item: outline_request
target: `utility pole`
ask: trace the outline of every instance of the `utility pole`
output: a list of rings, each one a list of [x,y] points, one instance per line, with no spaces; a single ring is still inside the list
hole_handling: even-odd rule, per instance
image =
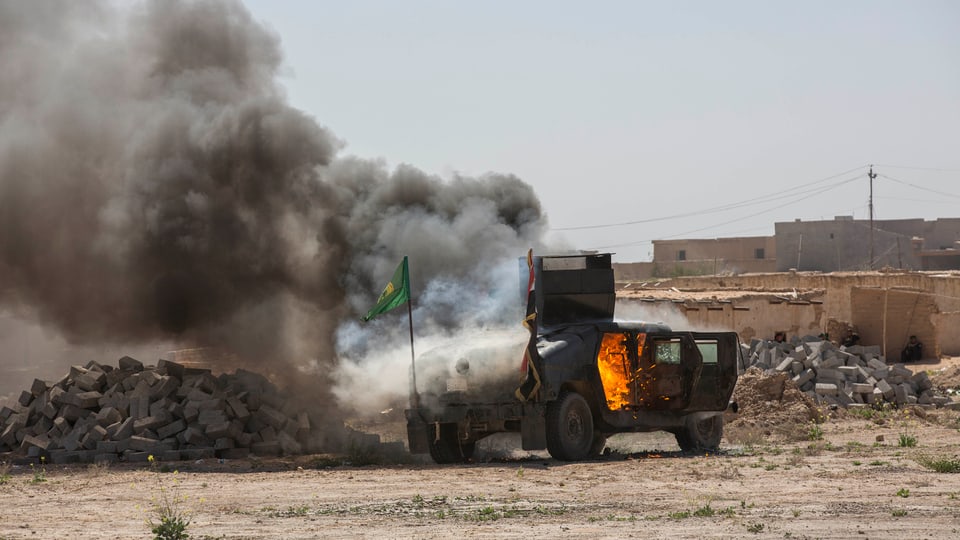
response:
[[[869,267],[872,271],[874,267],[874,234],[873,215],[874,217],[873,208],[873,180],[877,175],[873,172],[871,164],[868,175],[869,181],[869,223],[870,229],[869,242],[870,246],[869,251],[870,254]]]

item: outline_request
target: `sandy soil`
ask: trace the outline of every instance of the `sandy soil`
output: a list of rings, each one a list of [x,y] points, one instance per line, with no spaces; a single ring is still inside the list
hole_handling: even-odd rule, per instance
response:
[[[565,463],[520,451],[517,437],[499,436],[480,442],[476,463],[441,467],[407,455],[302,456],[284,459],[130,464],[104,466],[0,465],[0,540],[31,538],[145,538],[164,495],[191,518],[190,538],[342,538],[561,537],[606,538],[960,538],[960,475],[931,470],[931,462],[960,467],[960,412],[948,410],[817,410],[826,420],[814,425],[797,397],[787,392],[781,402],[746,399],[739,416],[728,416],[722,450],[718,455],[681,455],[671,435],[665,433],[618,435],[608,440],[608,456],[592,462]],[[938,362],[910,365],[913,370],[926,370],[940,388],[960,386],[960,358],[945,358]],[[363,427],[377,430],[386,441],[403,438],[403,424],[397,421]],[[764,383],[744,376],[743,385],[759,397]],[[358,460],[375,463],[360,467]]]
[[[845,416],[822,423],[822,440],[809,440],[810,425],[797,425],[792,436],[769,436],[730,424],[721,455],[682,456],[668,434],[619,435],[609,443],[618,451],[596,462],[564,463],[543,457],[452,466],[413,464],[350,466],[324,456],[303,456],[296,459],[188,462],[170,463],[179,473],[151,471],[149,465],[44,467],[45,481],[35,482],[41,467],[12,467],[0,489],[0,538],[129,538],[150,536],[145,520],[156,516],[157,497],[177,491],[187,499],[178,505],[193,518],[188,530],[192,538],[451,538],[456,537],[729,538],[960,538],[960,474],[939,473],[920,465],[925,460],[960,460],[960,421],[956,412],[939,410],[920,415],[902,411]],[[901,434],[916,438],[916,447],[900,447]]]

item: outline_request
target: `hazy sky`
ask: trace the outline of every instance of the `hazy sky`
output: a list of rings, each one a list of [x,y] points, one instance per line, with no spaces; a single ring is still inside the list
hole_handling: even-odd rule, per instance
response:
[[[615,251],[617,261],[650,260],[652,239],[771,235],[776,221],[831,219],[837,215],[868,216],[867,164],[875,163],[875,218],[960,217],[960,1],[654,2],[584,2],[318,1],[244,0],[255,16],[280,35],[287,63],[282,81],[292,104],[314,116],[344,141],[343,153],[384,160],[391,168],[405,162],[442,177],[496,171],[516,174],[536,189],[556,234],[563,234],[576,248]],[[560,230],[622,223],[618,226]]]

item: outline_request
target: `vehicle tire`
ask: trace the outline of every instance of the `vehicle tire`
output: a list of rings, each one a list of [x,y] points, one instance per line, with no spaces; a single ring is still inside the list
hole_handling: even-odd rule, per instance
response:
[[[431,435],[428,442],[429,446],[429,452],[435,463],[439,464],[460,463],[466,461],[472,457],[475,447],[475,442],[464,443],[460,444],[457,425],[453,423],[445,423],[439,425],[439,436]]]
[[[575,461],[589,457],[594,447],[595,436],[592,413],[588,403],[580,394],[570,391],[563,391],[555,401],[548,403],[546,413],[546,430],[547,448],[552,457],[559,460],[568,461]]]
[[[675,433],[675,439],[683,452],[714,452],[718,450],[722,436],[723,426],[723,418],[721,413],[708,416],[690,416],[686,418],[685,426]]]
[[[593,441],[590,452],[590,457],[596,457],[601,456],[604,449],[606,445],[607,440],[607,436],[599,432],[595,432]]]

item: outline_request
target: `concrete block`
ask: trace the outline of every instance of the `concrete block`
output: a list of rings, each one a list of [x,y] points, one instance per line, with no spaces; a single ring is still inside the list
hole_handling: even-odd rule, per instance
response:
[[[790,366],[796,361],[792,358],[788,357],[783,360],[775,367],[776,371],[780,372],[784,372],[790,369]]]
[[[93,457],[94,463],[99,465],[119,462],[119,457],[117,453],[98,453]]]
[[[198,402],[197,403],[198,408],[201,412],[205,410],[213,410],[224,411],[225,407],[224,400],[219,398],[211,398],[211,399]]]
[[[915,374],[902,363],[898,363],[890,366],[890,370],[891,374],[901,376],[905,378],[910,378]]]
[[[58,416],[62,417],[71,422],[74,422],[91,414],[89,410],[84,409],[72,404],[67,404],[62,407],[58,413]]]
[[[206,437],[210,439],[216,439],[228,436],[230,431],[230,422],[223,422],[221,423],[215,423],[207,426],[205,432]]]
[[[279,441],[273,440],[275,441],[265,441],[253,443],[251,444],[249,449],[252,454],[259,456],[276,456],[280,454],[282,450]]]
[[[878,380],[876,388],[880,391],[884,398],[888,400],[892,400],[895,394],[892,386],[884,380]]]
[[[176,449],[166,450],[160,452],[159,457],[160,461],[165,462],[171,462],[180,461],[182,457],[180,451]]]
[[[220,450],[228,448],[233,448],[236,446],[234,440],[228,437],[222,437],[215,440],[214,449],[216,450]]]
[[[95,371],[88,371],[88,372],[80,375],[74,379],[76,386],[82,390],[87,391],[103,391],[106,380],[106,376],[103,372]]]
[[[236,397],[228,397],[225,402],[229,408],[229,411],[232,416],[242,421],[246,421],[249,417],[250,413],[246,406]]]
[[[49,401],[54,404],[59,405],[63,404],[62,398],[67,393],[64,389],[58,386],[53,386],[50,390],[49,397]]]
[[[209,443],[209,440],[199,428],[189,427],[184,431],[182,432],[183,442],[197,446],[201,446]]]
[[[253,441],[253,434],[245,432],[241,432],[238,436],[235,437],[236,445],[242,447],[250,447]]]
[[[873,370],[882,369],[887,367],[886,363],[876,358],[871,358],[866,361],[867,366]]]
[[[150,416],[134,421],[134,433],[141,433],[147,430],[154,430],[167,424],[168,420],[166,416]]]
[[[259,391],[250,391],[246,398],[245,402],[247,407],[251,412],[258,411],[262,404],[262,393]]]
[[[114,440],[118,440],[127,439],[134,434],[134,426],[135,418],[130,417],[120,422],[112,425],[108,427],[108,437]]]
[[[117,441],[110,441],[102,440],[97,442],[96,447],[97,452],[103,454],[107,453],[111,453],[115,454],[119,451]]]
[[[843,373],[836,369],[820,368],[822,369],[817,370],[817,380],[828,379],[842,381],[846,379]]]
[[[847,381],[856,382],[859,376],[859,372],[857,367],[844,366],[840,366],[836,368],[842,375],[843,373],[843,378]]]
[[[258,411],[258,415],[269,425],[279,430],[285,425],[288,419],[284,414],[270,405],[264,403]]]
[[[873,393],[874,385],[865,383],[854,383],[850,386],[852,386],[852,391],[856,393],[865,394]]]
[[[151,386],[150,396],[152,400],[162,399],[175,393],[180,384],[179,380],[172,376],[162,376],[158,382]]]
[[[66,451],[75,451],[79,449],[81,445],[80,442],[82,438],[86,435],[82,430],[75,428],[61,438],[60,443]]]
[[[188,427],[184,420],[180,419],[166,425],[157,429],[158,436],[163,440],[183,431]]]
[[[87,391],[76,394],[73,399],[76,406],[82,409],[99,409],[99,400],[104,396],[98,391]]]
[[[205,409],[199,411],[196,421],[202,425],[219,424],[229,422],[225,412],[219,409]]]
[[[217,457],[224,459],[244,459],[249,458],[250,450],[246,448],[226,448],[228,449],[216,450],[215,452]]]
[[[216,457],[215,450],[211,447],[201,447],[197,448],[192,448],[180,449],[181,458],[185,460],[197,460],[208,459]]]
[[[818,396],[836,396],[839,392],[837,385],[833,383],[816,383],[815,387],[815,391]]]
[[[45,435],[37,435],[39,436],[26,435],[21,442],[20,448],[25,450],[30,447],[35,447],[44,452],[51,448],[51,440]]]
[[[30,392],[34,397],[38,397],[49,389],[48,383],[42,380],[35,378],[31,386]]]
[[[265,442],[273,442],[277,441],[277,432],[272,426],[268,426],[259,432],[261,439]]]
[[[57,417],[59,410],[57,406],[51,402],[47,402],[39,412],[45,417],[52,420]]]
[[[905,385],[899,384],[893,387],[894,393],[894,402],[900,405],[906,404],[908,401],[908,395],[905,388]]]
[[[122,356],[118,361],[118,365],[121,370],[126,370],[136,372],[141,372],[144,368],[143,363],[131,357],[127,356]]]
[[[913,375],[910,380],[914,383],[918,391],[923,391],[932,388],[933,384],[926,372],[920,371]]]
[[[19,397],[18,402],[21,406],[25,407],[29,406],[32,401],[34,396],[29,391],[23,390]]]
[[[81,440],[81,446],[85,449],[92,450],[97,448],[97,443],[106,437],[106,429],[100,425],[96,425],[91,428]]]
[[[157,363],[157,370],[162,374],[171,376],[182,380],[185,373],[185,367],[181,364],[160,358]]]
[[[149,369],[149,368],[141,373],[141,381],[146,382],[149,386],[153,386],[159,382],[162,377],[155,369]]]

